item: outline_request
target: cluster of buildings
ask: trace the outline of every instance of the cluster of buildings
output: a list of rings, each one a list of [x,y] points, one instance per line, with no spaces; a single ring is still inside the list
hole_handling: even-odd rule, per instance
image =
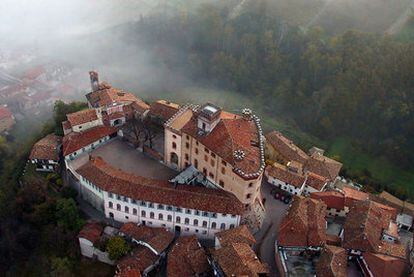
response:
[[[196,235],[176,237],[173,233],[164,228],[152,228],[141,224],[139,225],[131,222],[125,223],[118,230],[108,226],[104,227],[100,223],[92,222],[86,224],[80,232],[78,237],[82,255],[116,266],[116,277],[130,276],[147,276],[155,272],[164,272],[168,277],[202,276],[268,276],[269,270],[268,266],[260,261],[251,247],[256,241],[245,224],[229,230],[218,232],[215,236],[215,244],[208,248],[203,247]],[[116,261],[110,260],[107,252],[102,247],[109,238],[115,236],[122,236],[131,246],[131,251]]]

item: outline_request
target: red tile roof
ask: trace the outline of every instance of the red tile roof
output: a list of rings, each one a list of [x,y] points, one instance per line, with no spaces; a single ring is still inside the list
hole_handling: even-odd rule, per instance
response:
[[[59,154],[60,146],[62,143],[62,137],[54,135],[55,134],[49,134],[37,142],[35,144],[32,149],[29,159],[48,160],[58,161],[59,159]]]
[[[150,105],[149,117],[150,116],[157,117],[161,119],[164,123],[165,122],[169,119],[178,111],[180,106],[177,104],[173,103],[163,100],[158,100]]]
[[[290,171],[286,166],[276,163],[275,164],[267,166],[266,169],[267,176],[270,176],[274,178],[289,184],[292,185],[297,188],[301,188],[305,181],[305,177],[304,176],[294,172]]]
[[[126,92],[112,87],[108,83],[102,82],[104,83],[99,84],[99,90],[91,92],[86,95],[88,101],[94,108],[101,107],[106,107],[111,105],[114,103],[121,103],[127,105],[132,104],[135,109],[142,113],[150,108],[148,104],[147,104],[132,93]]]
[[[345,206],[348,207],[352,207],[356,202],[361,201],[365,201],[369,199],[369,194],[365,193],[366,192],[359,191],[355,189],[347,187],[344,187],[342,190],[344,194],[345,198]]]
[[[309,156],[289,139],[284,136],[278,131],[272,131],[266,135],[266,142],[272,146],[279,154],[289,161],[296,161],[301,163],[305,163]]]
[[[117,264],[117,271],[116,276],[124,276],[132,271],[131,275],[132,274],[136,274],[136,270],[141,273],[154,264],[158,261],[159,257],[153,252],[149,248],[140,245],[136,248],[133,251],[130,255],[121,258]]]
[[[0,120],[6,119],[6,118],[8,119],[12,117],[13,115],[11,111],[6,107],[4,106],[0,106]]]
[[[71,113],[66,115],[68,120],[72,127],[73,126],[80,125],[85,123],[94,121],[98,120],[98,118],[97,113],[95,109],[87,109],[85,110],[80,111],[73,113]]]
[[[345,249],[339,247],[331,246],[325,246],[321,252],[320,258],[316,264],[316,275],[326,277],[347,277],[347,253]]]
[[[194,235],[192,236],[182,237],[178,238],[168,255],[167,272],[167,276],[172,277],[199,276],[203,274],[207,274],[211,270],[206,253],[202,246],[199,243],[196,236]]]
[[[392,214],[380,207],[377,202],[369,201],[358,201],[353,206],[347,216],[344,226],[344,237],[343,244],[344,248],[356,250],[373,252],[384,251],[389,248],[388,243],[383,243],[382,240],[383,229],[388,229]],[[396,249],[390,249],[390,251],[394,251]]]
[[[216,237],[219,241],[221,246],[224,246],[228,244],[235,243],[245,243],[251,246],[255,244],[256,242],[255,238],[253,236],[248,229],[246,225],[240,225],[238,227],[222,231],[215,234]]]
[[[139,270],[138,270],[134,268],[127,267],[121,271],[120,271],[115,274],[115,277],[140,277],[142,276]]]
[[[115,168],[108,164],[99,157],[94,157],[76,171],[81,175],[102,189],[106,191],[126,196],[135,199],[180,207],[205,211],[237,215],[241,215],[244,211],[243,204],[232,194],[222,190],[186,185],[179,185],[175,186],[167,181],[151,179],[127,173]]]
[[[255,277],[260,275],[258,274],[268,274],[269,270],[267,265],[260,262],[260,261],[250,246],[244,243],[233,243],[226,246],[215,250],[211,250],[213,258],[218,264],[226,276],[242,276]]]
[[[321,191],[329,180],[325,178],[312,172],[308,172],[307,175],[306,181],[306,185],[311,187],[319,191]]]
[[[314,199],[318,199],[324,202],[327,206],[327,208],[333,208],[339,210],[344,210],[345,204],[345,197],[343,193],[336,191],[326,191],[322,192],[315,192],[310,194],[310,197]]]
[[[85,225],[79,233],[78,237],[86,239],[90,241],[94,244],[98,242],[100,239],[103,231],[103,227],[100,223],[96,222],[90,222],[86,224]]]
[[[315,247],[322,246],[326,240],[326,222],[325,218],[326,212],[326,205],[321,201],[309,198],[305,198],[301,196],[295,196],[294,200],[286,215],[283,219],[279,228],[279,233],[278,244],[282,246],[291,246],[306,247],[311,246]]]
[[[138,241],[144,242],[148,244],[155,250],[160,254],[160,253],[164,252],[166,248],[170,245],[174,238],[174,234],[163,228],[151,228],[147,226],[137,225],[136,223],[128,222],[121,227],[120,232]]]
[[[73,132],[63,137],[63,156],[66,156],[90,144],[99,140],[100,139],[113,134],[117,132],[116,128],[104,126],[97,126],[82,132]]]
[[[64,121],[63,120],[62,125],[63,130],[71,130],[72,128],[72,127],[69,121]]]
[[[332,181],[337,177],[342,167],[342,163],[339,162],[317,153],[314,153],[306,162],[304,168],[305,166],[305,170],[310,171],[326,178]]]
[[[408,273],[408,265],[403,259],[392,257],[386,255],[367,252],[362,255],[367,264],[369,269],[375,277],[403,276]]]

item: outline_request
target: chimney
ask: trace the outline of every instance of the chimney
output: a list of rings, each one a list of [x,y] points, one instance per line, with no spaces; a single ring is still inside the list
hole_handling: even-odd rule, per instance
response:
[[[91,87],[93,92],[99,90],[99,76],[97,72],[95,71],[90,71],[89,74],[90,75]]]

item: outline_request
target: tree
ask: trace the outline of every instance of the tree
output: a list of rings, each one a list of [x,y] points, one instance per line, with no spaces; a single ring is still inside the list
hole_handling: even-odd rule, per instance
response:
[[[123,238],[119,236],[114,236],[108,240],[106,248],[109,254],[109,258],[112,260],[117,260],[127,254],[130,250],[130,249],[124,238]]]
[[[51,271],[50,273],[51,277],[68,277],[73,276],[75,275],[71,272],[72,270],[72,265],[70,261],[67,257],[62,258],[56,257],[52,257],[51,260]]]
[[[84,220],[80,216],[79,211],[74,200],[70,198],[71,199],[58,199],[56,207],[56,216],[58,225],[66,230],[78,232],[84,224]]]

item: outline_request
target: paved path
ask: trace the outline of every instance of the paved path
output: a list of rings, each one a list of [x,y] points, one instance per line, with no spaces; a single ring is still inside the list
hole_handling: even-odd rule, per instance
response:
[[[262,262],[266,263],[270,266],[271,270],[271,276],[277,276],[277,271],[275,261],[274,244],[276,239],[277,233],[280,223],[286,212],[288,206],[282,202],[273,198],[270,193],[272,186],[264,181],[262,187],[262,193],[266,200],[265,206],[266,210],[266,216],[263,224],[261,230],[254,235],[258,243],[255,246],[255,250]]]

